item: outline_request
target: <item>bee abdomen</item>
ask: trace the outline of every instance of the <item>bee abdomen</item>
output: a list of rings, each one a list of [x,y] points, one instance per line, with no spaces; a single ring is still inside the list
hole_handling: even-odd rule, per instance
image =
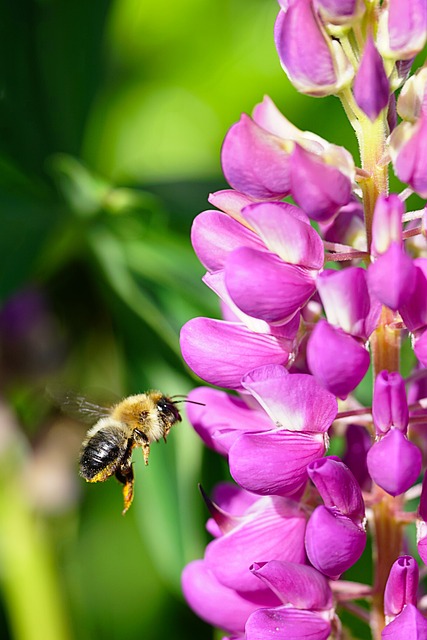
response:
[[[90,481],[101,475],[106,477],[99,477],[99,481],[105,479],[114,473],[121,460],[123,451],[122,448],[115,438],[109,433],[107,434],[101,430],[88,440],[81,454],[80,461],[80,473],[83,478]]]

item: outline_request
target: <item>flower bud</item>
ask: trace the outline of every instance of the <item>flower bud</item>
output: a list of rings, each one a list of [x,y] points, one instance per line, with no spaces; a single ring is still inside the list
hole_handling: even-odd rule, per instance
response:
[[[375,121],[383,109],[387,107],[389,99],[390,89],[387,75],[385,71],[383,61],[375,46],[371,36],[369,36],[366,42],[359,68],[355,77],[353,90],[356,102],[363,112],[368,116],[371,121]]]
[[[372,227],[372,236],[371,253],[375,258],[386,252],[393,242],[402,244],[403,240],[402,222],[405,209],[404,204],[397,194],[392,194],[388,196],[379,196],[375,205]]]
[[[390,495],[395,496],[402,494],[410,488],[417,479],[421,470],[422,458],[421,453],[418,447],[407,439],[407,438],[399,429],[391,429],[385,436],[374,444],[368,453],[367,459],[368,469],[373,480]]]
[[[387,58],[398,60],[412,58],[423,49],[427,35],[427,8],[425,0],[389,0],[385,9],[383,8],[380,15],[377,40],[377,45],[382,55]]]
[[[353,75],[353,69],[346,57],[339,41],[329,39],[312,5],[311,0],[299,0],[289,4],[287,9],[279,12],[275,27],[275,40],[281,64],[293,85],[301,92],[316,96],[323,96],[338,93],[342,88],[350,83]],[[317,64],[312,64],[315,59]]]
[[[427,81],[427,67],[421,67],[414,75],[410,76],[403,86],[399,95],[397,102],[397,111],[400,116],[404,120],[414,123],[418,118],[420,116],[425,94]]]
[[[387,618],[393,618],[399,614],[407,604],[411,604],[416,605],[419,574],[418,566],[415,560],[412,556],[400,556],[394,563],[392,567],[386,584],[384,598],[384,612]]]
[[[409,415],[404,381],[402,377],[398,372],[388,372],[384,370],[377,375],[375,382],[373,400],[373,419],[377,434],[386,434],[393,426],[406,434]]]
[[[417,121],[413,124],[406,122],[402,122],[392,133],[390,139],[389,149],[395,172],[398,177],[401,181],[406,183],[423,198],[427,198],[427,116],[423,111]]]

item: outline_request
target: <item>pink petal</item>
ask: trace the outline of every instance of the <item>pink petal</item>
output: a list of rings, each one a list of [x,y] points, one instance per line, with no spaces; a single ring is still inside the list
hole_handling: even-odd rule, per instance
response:
[[[225,214],[218,211],[205,211],[198,215],[193,222],[191,234],[191,239],[193,246],[198,258],[207,269],[214,272],[223,268],[227,258],[232,251],[241,246],[248,246],[261,250],[265,250],[263,244],[255,233],[232,218]]]
[[[307,0],[301,0],[291,4],[286,12],[280,10],[275,27],[275,42],[282,65],[292,83],[299,90],[315,95],[325,95],[324,91],[328,92],[329,88],[335,84],[337,80],[331,53],[326,37],[317,18],[311,2]],[[316,64],[312,64],[315,59]]]
[[[410,256],[405,253],[401,245],[393,241],[387,251],[378,257],[374,263],[369,266],[368,274],[370,289],[381,303],[394,310],[398,309],[408,301],[414,290],[415,284],[415,267],[413,261]]]
[[[248,592],[266,591],[266,587],[251,573],[250,568],[255,558],[260,560],[275,559],[299,563],[305,561],[304,538],[306,519],[304,514],[294,502],[276,497],[270,498],[263,498],[258,501],[257,508],[253,507],[252,515],[247,517],[242,523],[220,538],[214,540],[208,544],[205,554],[205,561],[219,582],[225,586],[241,591]],[[285,539],[287,544],[282,544]]]
[[[366,544],[366,533],[348,517],[322,505],[316,508],[307,524],[306,537],[306,549],[308,557],[314,567],[327,576],[334,580],[338,579],[344,571],[348,570],[361,556]]]
[[[400,614],[406,604],[411,604],[416,605],[419,576],[419,571],[418,566],[415,560],[412,556],[400,556],[393,564],[387,582],[384,595],[384,612],[386,616],[395,616]]]
[[[296,143],[291,158],[290,168],[291,178],[291,193],[296,203],[314,220],[321,222],[325,221],[332,217],[339,209],[350,201],[352,190],[352,182],[345,170],[341,171],[338,167],[328,163],[319,156],[308,151]]]
[[[368,453],[367,459],[368,469],[373,480],[390,495],[395,496],[402,494],[410,488],[418,478],[421,470],[422,458],[421,453],[418,447],[407,439],[403,433],[397,429],[391,429],[383,438],[374,444]]]
[[[322,617],[319,613],[309,611],[305,611],[284,607],[277,607],[273,609],[260,609],[252,614],[249,618],[246,625],[246,640],[265,640],[270,637],[276,640],[326,640],[330,637],[331,627],[330,622]]]
[[[287,149],[284,141],[269,133],[260,127],[247,115],[243,114],[240,121],[231,127],[227,134],[222,147],[221,159],[224,175],[231,186],[244,194],[257,199],[279,199],[289,194],[289,153],[293,147],[293,143],[288,143]]]
[[[242,388],[240,382],[245,373],[259,366],[271,363],[285,364],[288,360],[289,354],[281,339],[275,336],[253,333],[241,324],[205,318],[194,318],[185,324],[181,331],[181,349],[184,360],[188,365],[198,376],[214,385],[236,389]]]
[[[289,374],[285,368],[279,365],[268,365],[247,373],[242,380],[242,386],[252,394],[266,411],[275,425],[290,431],[318,432],[323,433],[330,427],[337,414],[337,402],[335,397],[319,385],[313,377],[305,374]]]
[[[427,640],[427,621],[414,605],[409,604],[403,609],[402,613],[383,629],[381,636],[382,640]]]
[[[303,487],[307,480],[307,465],[324,454],[325,448],[325,442],[323,434],[299,433],[282,430],[276,430],[268,432],[244,434],[233,443],[229,451],[229,462],[231,475],[238,484],[249,491],[263,495],[273,494],[286,496],[294,494]]]
[[[190,606],[202,619],[213,625],[234,632],[243,631],[248,616],[254,611],[263,606],[274,606],[274,596],[267,593],[254,595],[250,597],[244,597],[232,589],[226,587],[217,580],[205,561],[201,560],[196,560],[187,565],[184,569],[182,576],[182,587],[184,596]]]
[[[358,105],[371,121],[375,121],[383,109],[388,105],[390,90],[388,79],[384,66],[383,60],[375,46],[372,37],[368,36],[357,73],[354,80],[354,97]]]
[[[254,202],[252,199],[241,193],[232,189],[225,189],[210,194],[208,200],[211,204],[227,214],[242,224],[246,224],[244,218],[241,212],[244,207]]]
[[[246,207],[243,212],[246,219],[271,252],[276,254],[285,262],[303,266],[309,269],[319,269],[323,266],[324,258],[323,243],[318,233],[310,225],[308,217],[301,209],[287,203],[259,203]]]
[[[312,373],[323,386],[336,396],[344,398],[361,382],[369,367],[370,359],[369,354],[365,348],[351,336],[333,326],[321,319],[314,328],[307,345],[307,362]]]
[[[216,437],[222,432],[229,432],[229,444],[244,432],[268,430],[272,428],[272,422],[263,411],[251,409],[244,401],[237,397],[215,389],[201,387],[191,391],[188,396],[189,401],[186,406],[187,416],[194,429],[207,445],[223,455],[227,455],[228,448],[224,449],[224,441]],[[191,404],[192,400],[203,405]]]
[[[366,270],[356,267],[350,267],[340,270],[325,269],[317,278],[317,286],[326,314],[329,323],[342,329],[346,332],[356,336],[367,338],[364,334],[365,328],[365,322],[370,310],[371,303],[366,278]]]
[[[234,251],[227,261],[225,272],[225,280],[228,291],[234,303],[246,314],[270,323],[281,322],[291,318],[308,300],[315,290],[315,285],[313,273],[297,266],[286,264],[275,255],[243,247]]]
[[[252,572],[266,584],[277,596],[283,604],[289,604],[298,609],[329,609],[332,605],[332,593],[327,580],[322,574],[312,567],[306,565],[274,560],[264,563],[255,563],[251,568]]]

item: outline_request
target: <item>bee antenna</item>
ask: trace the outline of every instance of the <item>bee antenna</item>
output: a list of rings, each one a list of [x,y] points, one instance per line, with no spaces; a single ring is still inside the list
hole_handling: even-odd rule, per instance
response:
[[[181,402],[185,403],[184,402],[201,406],[206,406],[205,403],[198,402],[184,398],[185,399],[176,400],[172,400],[173,404],[181,403]]]

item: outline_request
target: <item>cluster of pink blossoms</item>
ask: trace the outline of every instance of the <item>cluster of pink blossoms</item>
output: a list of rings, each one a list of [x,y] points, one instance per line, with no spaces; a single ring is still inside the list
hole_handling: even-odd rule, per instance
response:
[[[406,211],[405,202],[412,193],[427,199],[427,65],[410,74],[413,59],[424,47],[427,36],[427,0],[281,0],[274,39],[282,66],[297,90],[314,96],[337,95],[355,131],[360,147],[360,168],[347,150],[293,126],[267,97],[228,131],[222,149],[222,168],[231,188],[209,196],[214,208],[197,215],[191,232],[194,249],[207,271],[203,281],[220,297],[223,319],[194,318],[182,328],[181,347],[185,361],[199,377],[211,384],[237,393],[203,387],[191,391],[188,417],[205,444],[227,458],[234,483],[221,483],[206,501],[212,517],[206,526],[213,537],[202,559],[190,563],[183,572],[183,591],[191,607],[206,621],[226,631],[231,639],[300,638],[319,640],[348,638],[339,618],[340,610],[347,608],[370,624],[373,638],[427,640],[427,620],[418,601],[418,564],[408,550],[427,563],[427,482],[422,480],[427,455],[427,255],[425,210]],[[363,555],[368,536],[372,539],[374,584],[353,583],[340,578]],[[357,399],[357,389],[371,366],[374,381],[371,406],[364,408]],[[413,371],[405,380],[400,373],[401,344],[410,344]],[[388,194],[389,164],[406,188],[399,194]],[[417,545],[410,547],[405,534],[417,524]],[[340,443],[342,456],[328,455],[331,438]],[[419,504],[410,510],[406,501],[419,497]],[[351,601],[365,599],[371,608],[363,608]]]

